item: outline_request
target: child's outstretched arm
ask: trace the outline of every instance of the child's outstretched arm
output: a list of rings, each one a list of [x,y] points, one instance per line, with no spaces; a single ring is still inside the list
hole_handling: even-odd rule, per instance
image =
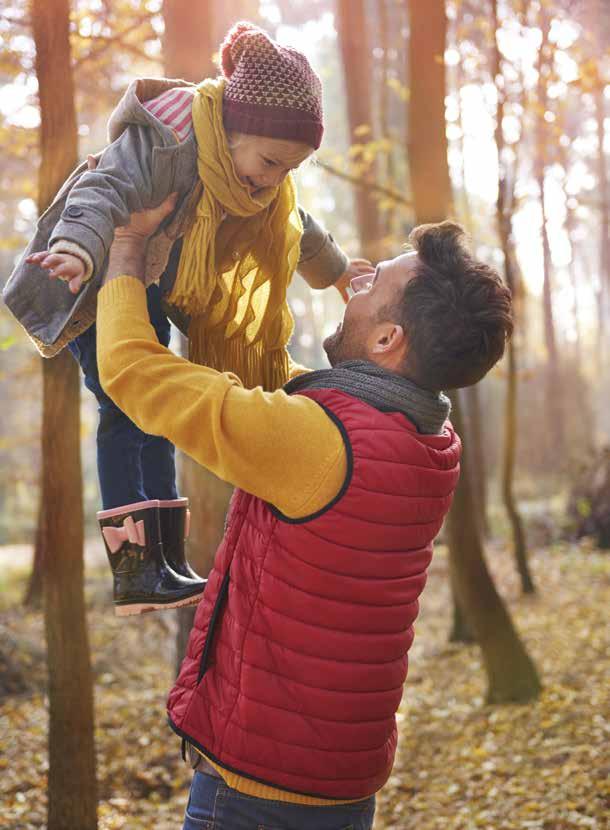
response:
[[[324,289],[334,284],[346,303],[348,298],[347,291],[351,279],[372,270],[372,265],[368,260],[359,258],[350,260],[335,241],[330,233],[308,213],[303,208],[299,207],[299,211],[303,227],[303,235],[301,243],[301,254],[297,270],[310,286],[315,289]]]
[[[72,187],[60,220],[52,233],[48,251],[35,253],[30,259],[49,271],[49,277],[66,279],[72,292],[77,293],[83,282],[100,273],[113,240],[115,227],[128,224],[130,214],[159,204],[173,190],[173,176],[156,149],[163,147],[163,136],[146,126],[130,124],[117,139],[104,150],[96,168],[87,170]]]
[[[86,277],[86,264],[82,259],[75,255],[67,253],[51,253],[47,250],[29,255],[26,259],[27,263],[37,264],[47,271],[50,278],[63,280],[67,282],[70,292],[74,294],[78,293]]]

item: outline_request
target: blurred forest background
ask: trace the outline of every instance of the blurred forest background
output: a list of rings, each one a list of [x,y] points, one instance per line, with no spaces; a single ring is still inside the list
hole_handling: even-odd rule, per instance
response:
[[[432,730],[430,745],[406,744],[428,764],[429,786],[402,760],[384,793],[376,827],[602,828],[604,805],[591,789],[606,724],[600,725],[607,622],[596,586],[609,585],[610,511],[610,84],[610,10],[608,0],[253,0],[5,0],[0,21],[0,285],[5,283],[42,210],[75,163],[104,146],[107,119],[131,79],[137,76],[183,77],[195,81],[217,72],[214,55],[229,25],[241,18],[257,22],[281,42],[304,50],[323,80],[326,130],[317,158],[297,173],[300,203],[324,223],[349,254],[377,261],[400,254],[412,226],[452,216],[468,229],[476,255],[494,264],[513,290],[517,329],[504,359],[480,385],[454,396],[454,420],[466,444],[462,481],[437,556],[437,581],[417,632],[424,631],[410,710],[399,717]],[[0,670],[0,724],[23,735],[19,755],[29,750],[50,792],[48,828],[94,828],[97,814],[103,827],[134,827],[170,827],[184,798],[185,772],[166,759],[158,723],[147,713],[138,742],[154,772],[144,777],[107,736],[125,735],[135,708],[159,706],[184,643],[189,618],[158,615],[129,630],[110,621],[109,576],[99,588],[91,576],[102,555],[94,518],[99,502],[95,462],[96,409],[93,397],[84,389],[80,403],[76,368],[41,359],[6,308],[0,305],[0,390],[5,414],[0,424],[0,565],[22,568],[13,581],[0,572]],[[290,348],[296,361],[315,367],[325,363],[321,343],[344,312],[337,291],[315,292],[296,276],[289,293],[297,328]],[[220,535],[229,489],[181,459],[181,483],[195,510],[190,557],[204,573]],[[10,828],[44,826],[27,808],[28,792],[40,793],[24,757],[4,784]],[[98,791],[95,787],[90,665],[82,592],[83,515],[87,554],[87,609],[98,711]],[[520,778],[505,812],[497,810],[498,746],[513,741],[505,763]],[[528,762],[526,746],[538,753],[536,737],[558,725],[547,767],[538,754]],[[80,498],[79,435],[84,499],[67,542],[59,526]],[[90,737],[67,725],[69,701],[77,699]],[[46,581],[45,621],[50,692],[46,696],[40,604]],[[547,639],[556,619],[569,620],[574,641]],[[496,715],[481,705],[533,700],[529,710],[511,707]],[[439,796],[433,790],[450,769],[463,780]],[[143,659],[138,668],[128,665],[135,641]],[[578,614],[580,595],[592,591],[587,613]],[[477,641],[482,661],[468,648],[446,645]],[[569,657],[580,648],[581,670],[572,672]],[[62,740],[72,730],[78,739],[71,751]],[[161,802],[175,815],[163,825]],[[79,757],[79,786],[70,759]],[[525,634],[522,644],[507,609]],[[451,750],[434,742],[450,736]],[[116,776],[126,778],[117,796]]]

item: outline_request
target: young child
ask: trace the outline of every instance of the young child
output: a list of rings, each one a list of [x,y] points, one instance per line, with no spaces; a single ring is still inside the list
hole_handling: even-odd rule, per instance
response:
[[[4,299],[44,356],[52,356],[67,344],[83,368],[86,386],[95,394],[99,404],[98,467],[103,507],[98,516],[114,578],[114,613],[125,615],[195,603],[206,585],[185,562],[184,540],[188,533],[188,504],[176,491],[174,448],[163,436],[146,435],[119,410],[101,388],[96,361],[95,301],[116,226],[128,224],[129,214],[158,204],[175,191],[178,205],[163,229],[150,241],[146,263],[149,315],[161,344],[169,345],[170,317],[189,337],[189,359],[238,375],[245,385],[276,389],[290,378],[287,346],[293,326],[285,292],[296,268],[315,289],[346,281],[371,267],[365,260],[349,260],[326,231],[298,206],[291,172],[319,147],[323,131],[320,81],[301,52],[278,44],[259,28],[244,21],[232,27],[221,47],[223,76],[194,85],[181,81],[140,79],[131,85],[109,121],[110,144],[102,153],[94,170],[82,165],[64,185],[50,208],[40,218],[35,236],[4,289]],[[40,266],[54,279],[40,280]]]

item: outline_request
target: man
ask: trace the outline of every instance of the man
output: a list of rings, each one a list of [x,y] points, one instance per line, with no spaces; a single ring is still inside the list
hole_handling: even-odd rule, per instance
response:
[[[197,614],[180,674],[168,700],[169,723],[198,761],[184,823],[185,830],[263,828],[332,830],[373,827],[374,795],[390,776],[397,740],[395,717],[407,672],[407,656],[434,539],[449,508],[459,473],[460,443],[448,420],[450,405],[442,391],[477,383],[500,358],[512,329],[510,294],[492,268],[474,259],[464,246],[462,228],[449,222],[416,228],[410,240],[415,250],[379,264],[372,274],[356,279],[342,322],[324,344],[331,369],[302,373],[277,392],[244,389],[237,377],[180,359],[158,343],[147,316],[143,266],[146,241],[170,205],[132,218],[131,227],[117,234],[98,304],[98,356],[102,386],[143,431],[164,436],[236,488],[225,532]]]

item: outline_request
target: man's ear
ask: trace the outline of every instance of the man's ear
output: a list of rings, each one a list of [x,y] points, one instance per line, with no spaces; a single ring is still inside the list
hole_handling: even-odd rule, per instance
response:
[[[406,339],[403,327],[398,324],[388,322],[379,326],[371,349],[373,354],[382,355],[390,355],[406,348]]]

